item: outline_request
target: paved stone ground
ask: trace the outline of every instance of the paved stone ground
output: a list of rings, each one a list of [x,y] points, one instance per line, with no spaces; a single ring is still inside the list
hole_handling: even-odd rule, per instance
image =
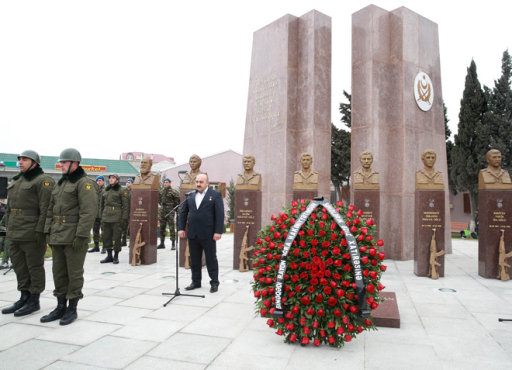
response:
[[[232,234],[226,234],[218,245],[221,274],[219,292],[210,295],[206,270],[203,268],[203,287],[191,293],[204,294],[205,298],[178,296],[163,308],[169,297],[162,296],[162,292],[175,293],[175,253],[168,249],[158,251],[158,263],[150,266],[131,267],[128,263],[128,254],[124,248],[118,265],[100,265],[99,260],[105,256],[98,253],[87,254],[84,297],[78,304],[78,321],[64,328],[55,323],[41,324],[39,318],[53,309],[56,302],[52,295],[51,261],[46,261],[47,289],[41,298],[41,311],[22,318],[0,314],[0,369],[243,369],[312,369],[325,368],[348,369],[512,369],[512,322],[498,322],[498,318],[512,318],[512,283],[480,278],[477,273],[477,242],[470,240],[453,240],[453,254],[446,256],[446,277],[434,280],[414,276],[412,261],[386,261],[388,269],[381,279],[387,290],[396,292],[401,318],[401,329],[381,328],[377,331],[365,332],[341,349],[286,344],[255,314],[250,284],[251,274],[232,270]],[[18,299],[14,273],[0,276],[0,308]],[[181,294],[190,281],[190,270],[180,269]],[[451,288],[457,292],[441,292],[439,288]]]

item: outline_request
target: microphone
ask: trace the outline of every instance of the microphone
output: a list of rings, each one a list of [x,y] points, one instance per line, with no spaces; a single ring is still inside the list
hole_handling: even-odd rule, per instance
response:
[[[192,190],[185,193],[185,194],[187,197],[195,193],[196,193],[197,190]]]

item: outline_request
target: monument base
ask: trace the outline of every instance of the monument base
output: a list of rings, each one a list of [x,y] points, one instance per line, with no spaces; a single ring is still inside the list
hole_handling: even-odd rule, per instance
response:
[[[415,195],[415,219],[414,242],[414,273],[418,276],[430,276],[434,279],[438,277],[444,277],[444,255],[445,243],[445,196],[443,190],[416,190]],[[435,268],[437,273],[431,271],[431,253],[437,253],[435,260],[436,264]]]
[[[354,203],[353,203],[357,210],[361,209],[363,211],[363,215],[360,217],[362,220],[373,219],[374,224],[377,228],[377,232],[374,236],[375,239],[379,239],[379,227],[380,201],[380,190],[354,190]]]
[[[376,326],[381,327],[385,327],[400,328],[400,317],[396,298],[396,294],[393,292],[381,292],[380,297],[384,298],[384,301],[380,303],[378,308],[376,310],[372,311],[371,315]]]
[[[481,277],[488,278],[498,278],[499,270],[498,264],[499,260],[499,241],[503,230],[505,249],[506,252],[510,252],[512,241],[512,190],[492,190],[480,189],[478,195],[479,219],[478,232],[478,273]],[[510,265],[510,259],[507,260]]]
[[[141,240],[146,243],[141,249],[140,257],[142,265],[149,265],[157,262],[157,233],[158,211],[158,202],[159,194],[158,190],[144,189],[132,189],[131,204],[130,227],[131,235],[129,247],[129,261],[132,261],[134,247],[137,233],[142,225],[141,234]]]
[[[234,235],[233,258],[233,270],[248,271],[252,269],[250,259],[253,254],[254,247],[257,239],[257,235],[261,227],[261,219],[262,195],[261,191],[249,190],[235,190],[235,216]],[[241,261],[245,262],[240,270]],[[242,251],[242,244],[244,244],[245,251]]]

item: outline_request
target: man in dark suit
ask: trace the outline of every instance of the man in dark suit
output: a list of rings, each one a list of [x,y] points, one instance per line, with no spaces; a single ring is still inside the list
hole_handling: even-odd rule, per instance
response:
[[[201,287],[202,252],[204,251],[208,273],[210,277],[211,293],[217,292],[219,283],[218,276],[218,262],[216,254],[216,241],[220,240],[223,232],[224,214],[224,209],[221,194],[208,187],[209,181],[206,174],[198,174],[195,180],[196,186],[196,192],[190,195],[183,204],[179,217],[178,234],[180,238],[185,238],[185,227],[188,223],[188,231],[189,248],[191,259],[192,283],[184,289],[191,290]]]

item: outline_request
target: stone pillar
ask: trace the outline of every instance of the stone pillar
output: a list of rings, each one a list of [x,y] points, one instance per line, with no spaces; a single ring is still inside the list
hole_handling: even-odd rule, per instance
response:
[[[479,189],[478,202],[479,231],[478,240],[478,274],[485,278],[498,278],[499,272],[498,266],[499,258],[499,246],[500,238],[503,232],[505,248],[505,252],[511,252],[510,246],[512,243],[512,187],[501,184],[503,189]],[[510,264],[510,257],[506,262]]]
[[[240,252],[243,244],[246,244],[246,248],[254,247],[245,254],[250,259],[256,246],[257,234],[261,227],[261,204],[262,198],[261,191],[249,190],[235,190],[235,221],[233,259],[233,269],[238,270],[240,267]],[[253,267],[249,262],[249,270]]]
[[[250,153],[257,158],[260,171],[265,180],[262,189],[262,208],[261,217],[262,225],[266,225],[272,213],[277,213],[292,200],[293,174],[300,167],[299,160],[301,152],[308,152],[313,156],[315,169],[319,174],[319,194],[328,197],[330,192],[331,72],[331,18],[314,10],[298,18],[291,15],[286,15],[254,33],[244,144],[244,153]]]
[[[158,190],[144,189],[136,189],[134,185],[132,192],[130,210],[130,231],[131,233],[129,249],[130,253],[129,260],[131,263],[133,250],[137,233],[142,223],[142,229],[141,233],[142,241],[146,243],[142,248],[141,253],[141,264],[145,265],[152,264],[157,262],[157,234],[158,212],[158,202],[159,194]]]
[[[416,190],[415,195],[415,217],[414,240],[414,273],[418,276],[429,276],[431,253],[444,251],[445,247],[444,231],[445,231],[444,213],[445,205],[444,191],[440,190]],[[435,258],[435,261],[441,265],[436,268],[438,277],[444,277],[444,253]],[[435,242],[435,251],[431,251],[432,242]]]
[[[442,99],[438,28],[435,23],[403,7],[390,12],[375,6],[371,5],[353,14],[352,19],[352,86],[351,169],[358,168],[359,152],[370,150],[375,158],[375,166],[380,171],[380,207],[379,236],[385,241],[384,250],[388,258],[401,260],[412,259],[414,248],[414,175],[421,153],[417,148],[432,148],[437,154],[437,167],[444,175],[444,188],[448,190],[444,118]],[[415,78],[423,71],[430,77],[433,96],[430,110],[425,111],[417,105]],[[451,253],[450,228],[445,227],[446,250]],[[445,223],[450,224],[449,208],[445,206]],[[445,205],[449,204],[448,191],[444,190]]]

